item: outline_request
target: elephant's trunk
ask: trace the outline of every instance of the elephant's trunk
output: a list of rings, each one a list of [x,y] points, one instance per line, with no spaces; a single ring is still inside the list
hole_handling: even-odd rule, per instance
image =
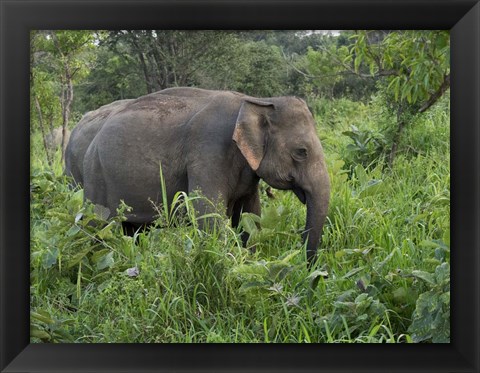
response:
[[[303,234],[303,238],[304,242],[307,241],[307,259],[309,264],[312,264],[316,257],[317,249],[319,245],[323,227],[326,217],[328,209],[330,189],[328,176],[322,178],[321,182],[317,183],[311,192],[305,191],[307,209],[307,213],[305,230]]]

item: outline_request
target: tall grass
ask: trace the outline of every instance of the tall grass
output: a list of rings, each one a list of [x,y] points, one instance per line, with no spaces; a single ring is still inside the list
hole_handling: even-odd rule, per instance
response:
[[[405,143],[392,170],[384,169],[382,162],[369,166],[359,164],[346,168],[344,150],[350,139],[342,133],[354,124],[361,129],[379,130],[374,122],[376,108],[343,100],[326,108],[316,119],[321,124],[324,118],[336,118],[334,123],[319,127],[332,183],[331,203],[317,262],[310,270],[305,264],[305,251],[299,235],[305,224],[305,208],[291,192],[274,191],[274,200],[262,194],[262,215],[259,219],[246,213],[240,225],[252,234],[248,244],[256,247],[255,253],[242,247],[239,230],[233,229],[221,211],[211,216],[216,222],[209,231],[198,230],[192,200],[201,196],[177,194],[178,202],[173,209],[158,208],[159,218],[153,227],[132,237],[123,236],[121,226],[123,206],[116,218],[106,221],[96,215],[92,206],[83,202],[82,190],[70,188],[57,158],[52,171],[47,167],[37,133],[32,136],[31,205],[31,301],[33,342],[277,342],[281,343],[304,342],[390,343],[420,341],[443,341],[449,337],[448,324],[428,319],[422,308],[427,301],[444,320],[449,314],[449,289],[444,270],[449,261],[450,213],[449,127],[448,114],[441,106],[417,121],[405,134]]]

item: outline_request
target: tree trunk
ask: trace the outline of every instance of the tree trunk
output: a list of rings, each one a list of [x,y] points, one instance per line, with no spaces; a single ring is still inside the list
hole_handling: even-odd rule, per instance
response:
[[[54,134],[53,133],[54,129],[54,125],[53,123],[54,121],[53,114],[49,114],[51,115],[48,118],[49,129],[50,133]]]
[[[61,162],[63,163],[66,144],[65,142],[67,126],[68,126],[71,105],[73,100],[73,90],[72,75],[67,61],[64,68],[65,74],[65,79],[64,86],[62,89],[62,130],[61,153]]]
[[[151,32],[150,37],[150,43],[149,43],[154,64],[153,69],[154,80],[157,86],[155,89],[161,89],[168,88],[165,82],[166,80],[164,76],[162,76],[163,68],[166,64],[166,63],[158,51],[162,49],[158,41],[158,35],[154,36]]]
[[[392,146],[390,151],[388,164],[391,169],[393,167],[393,163],[396,156],[397,151],[399,142],[400,142],[402,133],[406,125],[406,121],[405,120],[402,116],[403,110],[404,109],[400,106],[397,111],[397,128],[393,139]]]
[[[139,51],[138,52],[139,58],[141,63],[145,79],[146,83],[147,93],[149,94],[153,92],[152,84],[150,80],[150,76],[149,75],[147,66],[143,52]]]
[[[142,49],[138,43],[136,37],[136,36],[131,30],[130,32],[130,36],[133,44],[136,50],[141,64],[145,79],[147,91],[148,95],[149,94],[153,92],[153,88],[150,75],[149,76],[147,63],[145,59],[145,56]]]
[[[38,100],[38,97],[35,96],[34,100],[37,113],[38,113],[39,123],[40,128],[41,130],[43,143],[47,159],[48,164],[51,168],[52,166],[52,161],[49,152],[46,139],[46,135],[43,121],[43,117],[40,104]]]

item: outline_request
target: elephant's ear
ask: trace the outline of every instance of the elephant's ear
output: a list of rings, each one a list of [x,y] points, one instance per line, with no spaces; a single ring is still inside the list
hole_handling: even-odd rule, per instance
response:
[[[252,169],[256,172],[264,155],[264,144],[268,123],[268,113],[275,108],[272,103],[260,101],[246,100],[241,105],[237,119],[235,128],[232,139],[235,141],[238,147]]]

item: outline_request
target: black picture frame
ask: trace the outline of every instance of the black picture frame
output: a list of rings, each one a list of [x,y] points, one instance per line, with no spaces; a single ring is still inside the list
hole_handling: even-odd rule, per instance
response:
[[[157,371],[161,372],[188,371],[219,372],[223,371],[360,372],[480,372],[479,327],[480,284],[479,239],[479,198],[480,24],[480,3],[472,0],[370,1],[358,0],[319,1],[309,0],[154,1],[114,0],[83,1],[63,0],[0,0],[1,56],[0,94],[1,100],[0,152],[1,156],[0,215],[0,371],[5,372],[103,371],[136,372]],[[29,61],[29,32],[33,29],[372,29],[451,29],[451,124],[451,156],[452,296],[451,344],[381,345],[331,345],[171,344],[29,344]]]

